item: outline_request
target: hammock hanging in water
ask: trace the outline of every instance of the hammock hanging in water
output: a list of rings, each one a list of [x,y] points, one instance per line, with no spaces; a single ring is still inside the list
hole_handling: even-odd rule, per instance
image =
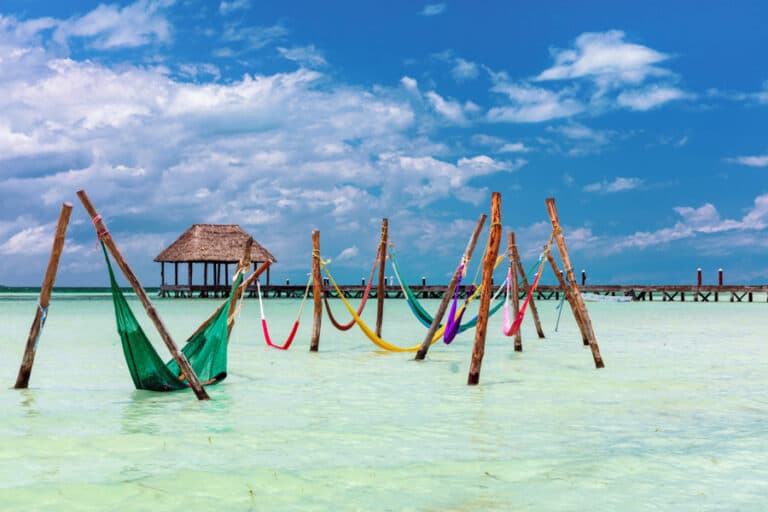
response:
[[[521,325],[528,306],[537,287],[543,271],[546,255],[550,250],[554,236],[554,232],[539,258],[538,267],[534,280],[518,313],[513,322],[510,325],[510,292],[512,268],[508,270],[506,285],[506,296],[503,302],[504,306],[504,315],[502,331],[505,336],[512,336],[517,333]]]
[[[127,365],[136,388],[153,391],[169,391],[187,388],[188,384],[185,376],[181,373],[175,359],[164,364],[136,319],[116,281],[112,267],[103,242],[101,243],[108,269],[117,327]],[[181,350],[203,385],[213,384],[222,381],[227,375],[227,355],[229,306],[235,298],[236,292],[243,279],[243,273],[238,271],[228,299],[220,310],[193,334]]]
[[[426,327],[430,327],[433,321],[433,316],[428,313],[420,303],[415,295],[400,274],[399,268],[393,246],[391,246],[390,251],[393,269],[406,299],[409,308],[422,325]],[[476,315],[471,319],[458,327],[457,334],[475,327],[479,317]],[[489,309],[489,317],[492,316],[502,308],[504,302],[497,302]],[[474,291],[470,293],[464,308],[472,301],[478,292],[478,288],[473,283]],[[499,256],[494,266],[495,270],[502,261],[505,256]],[[460,289],[457,284],[456,290]]]
[[[327,294],[323,293],[323,299],[326,311],[331,322],[338,330],[345,331],[349,330],[353,326],[355,325],[355,321],[354,317],[346,324],[340,324],[332,313],[328,299]],[[361,302],[357,311],[357,316],[361,315],[365,307],[371,291],[374,276],[377,264],[379,261],[379,256],[377,252],[377,256],[374,261],[369,278],[368,283],[365,289]]]
[[[305,303],[307,299],[310,286],[312,282],[312,277],[310,276],[308,280],[296,319],[290,332],[286,340],[282,345],[278,345],[272,342],[264,312],[262,296],[259,280],[256,280],[261,318],[262,328],[266,344],[271,347],[281,350],[287,350],[291,345],[297,332]]]

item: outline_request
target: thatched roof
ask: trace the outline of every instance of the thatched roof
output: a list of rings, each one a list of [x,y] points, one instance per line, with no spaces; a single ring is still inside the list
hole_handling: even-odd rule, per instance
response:
[[[157,256],[153,261],[160,262],[221,262],[234,263],[239,261],[242,257],[246,241],[250,235],[235,224],[194,224],[175,241]],[[251,256],[251,261],[256,262],[277,261],[271,253],[254,240]]]

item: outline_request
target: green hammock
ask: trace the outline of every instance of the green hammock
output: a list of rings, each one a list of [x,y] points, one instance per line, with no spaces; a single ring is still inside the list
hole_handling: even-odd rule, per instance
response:
[[[116,281],[110,261],[103,243],[102,246],[109,271],[117,328],[127,365],[136,388],[154,391],[169,391],[187,388],[188,383],[181,373],[175,359],[164,364],[136,319]],[[234,283],[224,307],[190,338],[181,350],[202,383],[207,385],[219,382],[227,376],[228,319],[229,307],[243,278],[243,274],[239,273]]]

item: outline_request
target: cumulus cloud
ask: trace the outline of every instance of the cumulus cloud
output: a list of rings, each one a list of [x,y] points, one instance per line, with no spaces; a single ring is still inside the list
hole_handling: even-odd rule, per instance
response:
[[[675,87],[663,86],[654,85],[643,89],[623,91],[617,96],[617,102],[619,106],[629,108],[633,110],[644,111],[652,109],[674,100],[686,99],[689,95],[683,91]]]
[[[349,260],[354,258],[359,255],[359,251],[358,247],[353,245],[353,246],[345,248],[341,251],[335,259],[339,261]]]
[[[461,82],[477,78],[479,74],[479,67],[476,63],[468,61],[462,58],[456,58],[452,72],[454,79]]]
[[[219,6],[219,12],[225,16],[239,10],[244,10],[250,8],[251,4],[250,0],[229,0],[231,1],[222,0]]]
[[[115,5],[100,4],[97,8],[81,17],[76,17],[59,23],[54,34],[54,39],[62,43],[73,37],[86,38],[94,48],[106,50],[110,49],[141,46],[153,42],[168,42],[171,36],[171,27],[163,13],[163,9],[173,4],[173,0],[140,0],[121,8]]]
[[[534,123],[573,116],[585,110],[584,105],[569,96],[567,91],[556,92],[522,83],[518,84],[501,82],[493,86],[492,91],[506,96],[511,101],[509,105],[491,108],[486,116],[490,122],[501,122]]]
[[[419,14],[423,16],[435,16],[441,14],[446,11],[447,5],[444,3],[440,3],[436,4],[427,4],[422,10]]]

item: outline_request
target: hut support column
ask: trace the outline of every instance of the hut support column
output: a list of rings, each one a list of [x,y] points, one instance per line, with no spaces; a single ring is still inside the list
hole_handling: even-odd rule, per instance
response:
[[[512,246],[513,255],[519,274],[523,284],[523,291],[527,294],[530,289],[530,284],[523,266],[519,252],[516,245]],[[532,295],[529,302],[529,305],[534,322],[538,337],[542,339],[545,337],[541,324],[538,312],[533,295]]]
[[[322,312],[322,286],[320,268],[320,231],[315,229],[312,233],[312,268],[313,290],[313,298],[314,306],[312,331],[310,343],[310,351],[317,352],[319,346]]]
[[[566,299],[571,307],[573,312],[574,318],[581,333],[584,346],[589,346],[589,338],[585,330],[584,325],[581,319],[581,316],[576,306],[571,293],[563,277],[563,273],[559,268],[551,252],[547,252],[546,256],[562,289]]]
[[[520,308],[518,278],[518,274],[515,256],[517,250],[514,232],[508,232],[508,257],[510,261],[511,273],[511,286],[513,319],[517,318]],[[522,352],[522,335],[521,337],[522,326],[520,326],[514,336],[514,350],[517,352]]]
[[[489,237],[483,263],[482,286],[474,344],[467,385],[477,385],[479,381],[484,350],[488,317],[492,292],[492,274],[500,243],[501,233],[501,195],[497,192],[493,192],[492,197],[491,220]]]
[[[38,342],[47,314],[51,293],[55,280],[61,254],[63,250],[66,232],[73,204],[66,202],[62,204],[49,260],[42,284],[37,308],[27,341],[24,354],[15,385],[15,389],[23,389],[28,387]]]
[[[192,297],[193,277],[193,263],[189,261],[188,266],[188,273],[189,293],[189,297]]]
[[[166,329],[151,301],[135,275],[123,257],[109,233],[105,224],[91,203],[84,190],[79,190],[77,194],[94,222],[95,227],[99,236],[132,286],[136,294],[159,333],[190,386],[199,400],[209,399],[208,395],[202,386],[196,374],[183,353],[179,351],[175,343]]]
[[[577,284],[576,280],[560,225],[554,198],[548,198],[546,201],[547,210],[555,233],[555,238],[564,267],[565,273],[569,283],[574,302],[581,316],[588,338],[589,344],[593,357],[596,368],[604,368],[604,363],[600,354],[599,349],[593,327],[586,307]]]
[[[423,360],[426,356],[435,334],[439,327],[449,303],[453,297],[458,279],[458,272],[455,272],[448,285],[436,312],[431,325],[415,357],[416,360]],[[467,245],[464,253],[462,261],[467,262],[471,259],[473,252],[484,224],[487,218],[486,214],[482,214],[479,219]]]
[[[378,273],[377,300],[377,315],[375,332],[377,336],[381,337],[384,305],[385,293],[385,275],[386,253],[386,248],[388,240],[388,218],[383,218],[381,226],[381,235],[378,253],[380,257]]]

